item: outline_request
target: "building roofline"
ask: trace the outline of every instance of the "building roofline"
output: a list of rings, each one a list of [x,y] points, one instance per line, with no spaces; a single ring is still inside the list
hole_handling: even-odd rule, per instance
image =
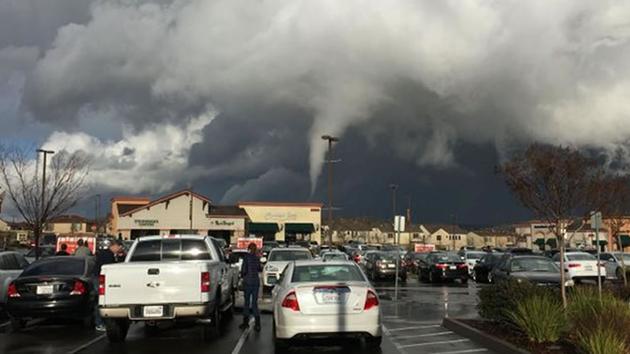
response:
[[[321,203],[308,203],[276,202],[271,202],[249,201],[239,201],[236,205],[240,207],[243,206],[258,206],[281,207],[285,206],[294,207],[315,207],[320,208],[324,205]]]
[[[123,196],[116,196],[111,198],[111,201],[114,202],[126,201],[131,202],[145,202],[149,203],[150,202],[150,198],[146,197]]]
[[[211,204],[211,200],[203,195],[196,193],[188,189],[179,191],[161,197],[144,205],[141,205],[136,208],[119,215],[121,217],[128,216],[132,214],[151,207],[161,203],[178,197],[182,195],[191,194],[199,199]]]

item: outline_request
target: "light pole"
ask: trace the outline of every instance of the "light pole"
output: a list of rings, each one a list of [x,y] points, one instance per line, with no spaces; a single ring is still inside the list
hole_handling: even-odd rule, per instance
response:
[[[97,194],[93,197],[95,197],[95,232],[98,236],[99,230],[100,209],[101,199],[101,195],[99,194]]]
[[[36,228],[37,231],[35,243],[35,255],[36,261],[39,257],[39,241],[41,233],[43,226],[43,222],[45,211],[45,195],[46,179],[47,157],[48,154],[54,154],[55,152],[51,150],[37,149],[37,153],[43,153],[43,171],[42,182],[41,201],[40,206],[41,208],[39,217],[37,221],[38,224]]]
[[[327,184],[328,206],[328,244],[331,249],[332,247],[332,236],[333,232],[332,227],[333,197],[332,182],[333,175],[332,164],[333,163],[332,156],[332,145],[340,140],[338,139],[340,138],[329,135],[323,135],[321,138],[328,141],[327,161],[327,168],[328,180]]]
[[[389,184],[392,191],[392,214],[395,237],[394,243],[396,247],[395,248],[395,294],[394,299],[397,300],[398,298],[398,281],[399,273],[400,253],[398,248],[399,242],[399,227],[403,226],[399,224],[397,220],[396,209],[396,192],[399,186],[395,184]]]

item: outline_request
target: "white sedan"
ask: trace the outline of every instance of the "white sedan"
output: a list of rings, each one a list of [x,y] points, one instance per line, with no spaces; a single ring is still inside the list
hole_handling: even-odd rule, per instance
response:
[[[597,260],[595,256],[585,252],[566,252],[564,261],[565,270],[570,278],[576,282],[580,282],[582,280],[597,280],[597,267],[600,266],[600,275],[603,282],[606,278],[606,269],[602,263]],[[553,258],[553,260],[559,267],[560,263],[560,254],[558,253]]]
[[[332,261],[323,263],[315,261],[300,261],[289,264],[273,291],[273,333],[276,353],[284,352],[292,340],[339,338],[363,338],[368,347],[380,347],[382,338],[381,317],[378,295],[359,267],[352,261]]]

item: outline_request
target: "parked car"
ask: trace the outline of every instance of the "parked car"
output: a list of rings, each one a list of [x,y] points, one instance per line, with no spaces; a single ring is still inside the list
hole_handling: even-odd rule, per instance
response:
[[[6,304],[7,298],[7,290],[12,280],[18,277],[29,264],[29,262],[25,259],[24,255],[18,252],[8,251],[4,252],[0,252],[0,310],[3,310]]]
[[[505,254],[494,268],[492,272],[495,280],[500,281],[512,278],[526,280],[539,285],[546,286],[560,286],[561,282],[560,268],[550,259],[544,256],[526,255],[515,255]],[[566,286],[574,286],[573,280],[568,279],[564,282]]]
[[[606,270],[604,265],[602,262],[598,261],[596,257],[586,252],[568,252],[564,254],[564,266],[566,273],[570,279],[574,280],[575,283],[579,283],[583,280],[592,280],[597,281],[598,271],[597,267],[600,267],[600,276],[604,282],[606,278]],[[560,266],[560,255],[558,252],[552,259],[559,268]]]
[[[497,252],[491,253],[486,253],[477,263],[474,267],[472,274],[473,279],[477,282],[484,283],[494,283],[494,276],[492,272],[493,269],[498,263],[504,254]]]
[[[606,273],[608,277],[613,277],[613,276],[617,279],[623,279],[623,270],[629,271],[630,265],[630,253],[612,252],[606,252],[604,253],[600,253],[600,260],[604,262]],[[623,261],[623,267],[622,264],[622,259]]]
[[[487,252],[466,250],[467,251],[464,251],[462,256],[467,266],[469,275],[472,279],[473,276],[474,270],[475,265],[478,263],[481,258],[487,254]]]
[[[278,248],[272,249],[267,260],[266,264],[263,268],[262,276],[263,280],[263,290],[269,291],[277,282],[285,268],[290,262],[300,260],[309,260],[314,259],[309,249],[298,247],[291,247],[289,248]]]
[[[201,324],[204,339],[214,338],[219,335],[222,317],[231,315],[235,299],[235,290],[233,282],[233,271],[225,257],[222,246],[218,239],[207,236],[193,235],[170,235],[140,237],[132,247],[124,263],[111,264],[103,266],[99,278],[99,307],[106,326],[108,339],[112,342],[124,341],[131,321],[144,322],[147,329],[154,330],[158,321],[191,320]]]
[[[393,252],[377,251],[368,255],[370,256],[366,261],[366,273],[371,280],[392,279],[396,277],[396,263],[398,263],[399,269],[398,268],[399,279],[403,282],[407,280],[407,270],[402,263],[398,252]]]
[[[313,261],[300,261],[289,265],[273,291],[273,336],[276,353],[286,352],[293,340],[301,340],[313,338],[363,338],[368,346],[375,348],[380,346],[382,339],[380,304],[377,293],[358,266],[350,261],[333,261],[324,263]]]
[[[269,252],[273,249],[276,248],[280,247],[278,242],[274,241],[265,241],[263,242],[262,253],[262,257],[268,257]]]
[[[343,261],[350,260],[350,257],[346,254],[342,252],[338,251],[326,251],[328,252],[324,252],[320,255],[320,259],[323,261]]]
[[[24,327],[28,320],[43,318],[68,318],[81,320],[84,325],[89,328],[93,328],[93,317],[98,295],[92,285],[95,280],[93,275],[94,261],[92,257],[76,257],[58,256],[40,260],[26,267],[20,275],[10,283],[7,293],[7,303],[6,308],[14,331],[18,331]]]
[[[405,266],[410,273],[417,274],[418,270],[419,263],[423,260],[427,258],[430,253],[416,253],[411,251],[407,253],[403,259],[403,264],[404,262]]]
[[[468,280],[468,268],[466,264],[459,255],[452,253],[447,253],[435,252],[429,254],[424,260],[419,263],[418,274],[419,281],[427,281],[430,283],[446,280],[459,280],[462,284],[466,284]]]

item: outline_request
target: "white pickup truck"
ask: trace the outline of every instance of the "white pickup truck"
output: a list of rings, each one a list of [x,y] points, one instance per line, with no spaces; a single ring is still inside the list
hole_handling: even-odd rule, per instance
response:
[[[220,334],[221,320],[223,316],[231,316],[235,298],[235,290],[232,279],[234,270],[230,267],[221,247],[217,240],[208,236],[190,235],[171,235],[167,236],[148,236],[137,239],[129,251],[124,263],[112,264],[103,266],[99,278],[99,311],[105,323],[108,339],[112,342],[124,342],[131,321],[143,322],[149,332],[154,332],[160,321],[171,321],[192,320],[202,325],[204,339],[214,338]]]

